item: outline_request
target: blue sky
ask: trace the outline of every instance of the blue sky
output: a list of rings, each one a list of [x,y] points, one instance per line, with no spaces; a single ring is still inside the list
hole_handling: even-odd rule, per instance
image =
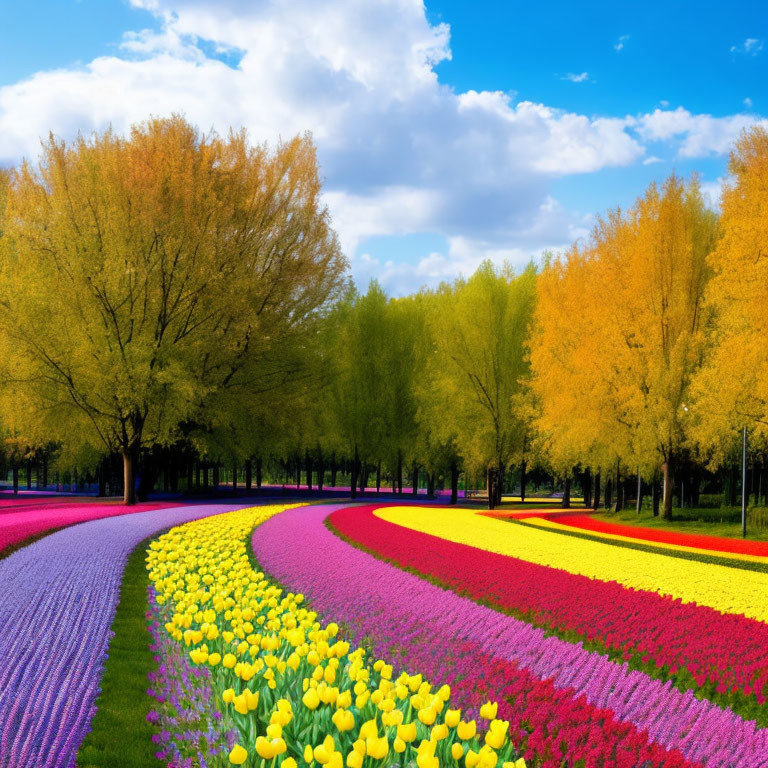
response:
[[[727,146],[743,127],[768,115],[768,12],[757,2],[700,2],[476,2],[399,0],[273,0],[51,0],[26,4],[0,0],[0,163],[11,164],[36,152],[37,137],[51,130],[64,138],[112,125],[121,130],[148,115],[180,110],[204,128],[246,125],[254,140],[272,140],[309,128],[314,132],[326,181],[328,203],[359,284],[377,275],[392,292],[401,293],[470,271],[483,257],[522,264],[545,248],[562,248],[588,232],[595,215],[616,204],[627,205],[653,180],[698,171],[713,200],[727,168]]]

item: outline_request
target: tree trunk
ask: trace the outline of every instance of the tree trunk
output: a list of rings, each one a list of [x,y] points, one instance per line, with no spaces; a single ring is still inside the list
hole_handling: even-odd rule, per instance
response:
[[[217,461],[213,466],[213,481],[212,483],[214,492],[217,490],[220,483],[220,466]]]
[[[252,461],[249,457],[245,462],[244,469],[244,478],[245,488],[248,493],[252,490]]]
[[[453,461],[450,468],[451,474],[451,491],[450,504],[456,505],[458,501],[458,485],[459,475],[457,462]]]
[[[28,491],[32,491],[32,464],[31,460],[27,460],[26,465],[26,486]]]
[[[433,471],[427,474],[427,496],[430,500],[435,498],[435,472]]]
[[[653,516],[657,517],[659,514],[660,494],[659,493],[659,483],[658,478],[656,472],[654,472],[654,476],[652,482],[652,500]]]
[[[325,465],[324,460],[324,453],[320,449],[318,455],[317,478],[317,483],[318,491],[322,491],[324,486]]]
[[[398,449],[397,459],[396,474],[396,479],[397,493],[402,494],[403,471],[402,462],[402,452]]]
[[[735,465],[731,467],[729,482],[729,506],[734,507],[737,505],[737,475],[738,469]]]
[[[416,463],[414,463],[412,469],[412,494],[416,497],[418,494],[418,488],[419,472],[418,467]]]
[[[337,468],[336,455],[334,450],[331,456],[331,487],[334,488],[336,487],[337,475]]]
[[[43,481],[43,489],[47,488],[48,484],[48,456],[44,456],[42,461]]]
[[[357,444],[354,445],[354,459],[352,465],[350,488],[350,494],[353,499],[357,497],[357,477],[359,462],[359,457]]]
[[[237,469],[237,462],[233,459],[232,472],[232,491],[235,496],[237,493],[237,484],[238,480]]]
[[[381,484],[381,460],[379,460],[377,464],[376,475],[376,488],[377,496],[380,492]]]
[[[496,492],[495,485],[494,470],[491,468],[487,468],[487,478],[486,482],[487,486],[488,508],[490,510],[494,509]]]
[[[522,459],[521,464],[521,477],[520,481],[521,497],[521,502],[525,502],[526,482],[527,478],[526,477],[527,464],[525,459]]]
[[[663,519],[668,520],[673,520],[673,503],[674,483],[675,479],[674,474],[674,467],[671,458],[668,458],[662,466],[663,480]]]
[[[19,490],[19,475],[18,468],[16,464],[14,464],[12,469],[13,487],[13,491],[14,495],[17,495]]]
[[[501,504],[503,495],[505,478],[505,472],[503,463],[499,461],[499,465],[495,485],[496,492],[495,493],[495,505],[497,506]]]
[[[135,451],[130,448],[123,448],[122,452],[123,460],[124,488],[123,504],[127,505],[136,505],[135,472]]]
[[[99,464],[97,472],[98,474],[98,497],[106,497],[106,469],[105,465],[106,459],[102,459]]]
[[[595,475],[594,485],[594,489],[592,501],[592,508],[595,512],[599,508],[600,504],[601,492],[601,476],[599,470]]]
[[[257,489],[260,489],[262,485],[262,458],[257,456],[256,463],[256,483]]]
[[[619,461],[617,459],[616,474],[616,504],[615,511],[618,512],[624,508],[624,490],[621,478]]]
[[[571,502],[571,480],[570,476],[567,476],[564,482],[564,490],[563,497],[562,508],[566,509],[570,508]]]
[[[584,507],[587,508],[591,507],[591,487],[592,481],[590,469],[584,471],[582,479],[582,490]]]
[[[638,515],[641,513],[642,503],[642,480],[639,468],[638,467],[637,478],[636,506],[636,512]]]
[[[313,463],[308,451],[305,454],[305,466],[307,486],[308,490],[311,491],[313,482],[312,478],[313,468]]]
[[[369,470],[367,462],[364,461],[360,463],[361,471],[360,469],[359,486],[360,493],[364,493],[367,487],[367,485]]]
[[[605,484],[604,508],[610,511],[612,504],[612,481],[610,477],[608,477]]]

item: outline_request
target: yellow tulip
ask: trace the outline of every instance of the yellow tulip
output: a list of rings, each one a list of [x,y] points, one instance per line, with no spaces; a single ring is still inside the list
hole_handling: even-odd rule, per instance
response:
[[[402,724],[397,727],[397,736],[405,742],[412,742],[416,738],[417,732],[415,721],[406,724]]]
[[[236,711],[240,714],[246,715],[249,711],[246,698],[244,694],[240,694],[234,698],[233,702]]]
[[[222,660],[222,664],[225,668],[232,669],[235,665],[237,663],[237,659],[235,655],[231,653],[226,653]]]
[[[332,717],[332,721],[336,727],[341,732],[351,730],[354,726],[355,722],[353,713],[339,708]]]
[[[427,707],[419,710],[418,713],[418,718],[420,722],[428,726],[430,726],[435,722],[437,714],[435,710],[431,707]]]
[[[262,736],[258,736],[255,742],[255,748],[258,755],[266,760],[271,760],[276,754],[273,745],[269,740]]]
[[[480,717],[488,720],[492,720],[496,718],[498,709],[498,704],[495,702],[491,702],[489,701],[481,706],[480,711]]]
[[[446,725],[450,728],[455,728],[460,721],[461,717],[461,709],[452,710],[448,709],[446,712],[444,719]]]
[[[373,737],[366,738],[366,751],[367,755],[374,759],[383,759],[389,752],[389,745],[386,737],[377,738]]]
[[[346,765],[350,768],[362,768],[363,764],[363,757],[359,753],[353,750],[348,753],[346,760]]]
[[[459,743],[454,743],[451,748],[451,753],[454,760],[458,761],[463,755],[463,746]]]
[[[302,698],[302,701],[305,706],[306,707],[311,710],[315,710],[319,706],[320,702],[319,696],[315,688],[309,688]]]
[[[246,749],[241,746],[236,744],[230,752],[229,755],[229,762],[235,765],[240,765],[244,763],[248,757],[248,753]]]
[[[243,692],[248,710],[251,711],[255,710],[258,706],[259,698],[259,692],[252,692],[250,689],[246,688]]]
[[[459,722],[457,729],[458,738],[464,741],[471,740],[476,734],[476,723],[474,719],[468,722]]]
[[[304,749],[303,758],[304,756],[304,761],[308,764],[312,764],[314,759],[313,754],[313,750],[311,745],[306,745]]]
[[[406,747],[406,744],[399,736],[394,739],[393,746],[396,753],[401,753],[405,751]]]

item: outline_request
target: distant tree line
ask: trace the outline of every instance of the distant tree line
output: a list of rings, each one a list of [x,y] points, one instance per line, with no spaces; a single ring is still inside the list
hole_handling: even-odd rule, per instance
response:
[[[531,478],[554,477],[568,506],[573,484],[590,504],[620,507],[631,497],[650,495],[654,509],[672,516],[673,494],[695,506],[704,485],[720,482],[732,501],[741,428],[748,427],[753,465],[750,491],[764,497],[768,450],[768,161],[768,133],[759,127],[744,134],[734,148],[719,214],[706,206],[696,177],[651,186],[628,211],[616,210],[599,220],[589,238],[518,272],[484,262],[473,275],[401,298],[389,298],[374,280],[363,294],[354,287],[322,197],[314,145],[307,134],[270,148],[250,145],[244,133],[204,135],[179,117],[137,124],[125,138],[109,131],[67,144],[50,137],[37,164],[25,163],[0,175],[0,420],[5,437],[3,465],[47,481],[51,470],[86,477],[106,493],[120,486],[129,505],[155,487],[171,491],[214,488],[222,480],[251,489],[268,479],[320,486],[343,479],[356,492],[372,483],[402,493],[420,486],[451,489],[454,502],[460,486],[486,488],[491,507],[513,486],[525,495]]]

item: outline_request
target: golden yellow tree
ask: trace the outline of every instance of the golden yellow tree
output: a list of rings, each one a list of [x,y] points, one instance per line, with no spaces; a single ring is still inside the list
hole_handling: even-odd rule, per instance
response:
[[[720,223],[723,235],[709,260],[715,274],[708,288],[708,302],[718,315],[712,353],[697,379],[696,386],[699,399],[696,409],[698,437],[715,464],[722,462],[735,441],[737,429],[748,427],[756,439],[764,443],[768,438],[768,354],[765,347],[768,334],[768,131],[759,126],[741,135],[731,155],[729,168],[733,181],[723,188]]]
[[[691,447],[688,411],[691,401],[690,382],[702,359],[708,316],[702,304],[709,273],[706,259],[716,240],[716,216],[705,208],[696,178],[687,184],[673,175],[660,189],[652,185],[627,213],[617,210],[598,222],[589,245],[578,247],[546,269],[540,281],[536,328],[532,343],[533,388],[540,405],[539,429],[547,436],[550,451],[569,456],[580,452],[586,463],[608,467],[614,462],[629,468],[643,467],[647,471],[660,462],[665,482],[664,515],[671,517],[674,474],[683,453]]]
[[[6,225],[0,244],[0,343],[7,414],[22,432],[66,441],[83,440],[123,454],[126,504],[134,499],[134,462],[142,444],[172,442],[181,422],[204,420],[205,404],[225,391],[243,398],[259,396],[282,381],[278,355],[341,287],[346,266],[320,197],[321,187],[313,144],[308,136],[298,137],[270,151],[264,146],[251,147],[243,133],[205,136],[179,117],[136,125],[126,138],[109,131],[67,144],[49,139],[38,167],[26,164],[13,173],[7,195]]]

